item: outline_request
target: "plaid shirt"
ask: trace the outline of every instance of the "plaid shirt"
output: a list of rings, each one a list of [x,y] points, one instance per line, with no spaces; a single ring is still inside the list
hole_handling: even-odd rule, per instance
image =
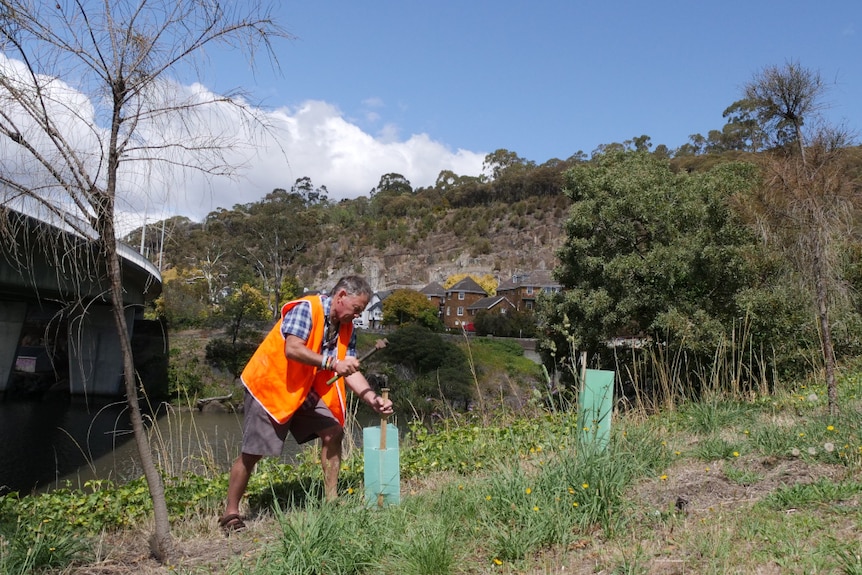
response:
[[[285,314],[281,327],[283,336],[293,335],[307,342],[311,332],[312,323],[311,304],[306,301],[302,301]],[[337,333],[330,334],[329,316],[331,308],[331,298],[322,295],[321,299],[323,306],[324,317],[326,322],[324,333],[324,340],[321,353],[325,356],[336,357],[337,347]],[[347,355],[356,357],[356,334],[355,329],[348,345]]]

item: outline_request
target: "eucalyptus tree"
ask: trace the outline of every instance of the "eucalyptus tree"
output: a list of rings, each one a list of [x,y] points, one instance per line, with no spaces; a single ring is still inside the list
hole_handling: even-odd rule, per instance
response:
[[[25,204],[61,219],[84,238],[90,238],[106,268],[116,330],[122,352],[123,376],[137,448],[154,506],[155,529],[150,541],[153,554],[164,561],[172,547],[163,482],[153,462],[142,419],[127,323],[124,315],[117,228],[118,207],[132,201],[133,188],[176,184],[160,179],[170,166],[186,174],[195,172],[206,177],[236,174],[240,162],[232,163],[228,153],[238,145],[240,134],[227,120],[228,114],[250,129],[266,129],[264,117],[243,98],[213,94],[201,89],[185,89],[177,82],[177,75],[200,72],[210,49],[220,46],[241,51],[251,62],[261,49],[276,63],[272,42],[288,35],[270,17],[270,8],[257,2],[244,3],[215,0],[60,0],[45,3],[28,0],[0,0],[0,137],[3,141],[0,186],[4,205]]]
[[[763,155],[764,186],[752,212],[768,240],[782,248],[811,291],[813,304],[818,323],[830,414],[837,413],[836,357],[831,312],[833,304],[842,290],[843,283],[838,262],[862,203],[843,155],[852,141],[846,131],[826,124],[820,116],[826,87],[819,73],[805,68],[793,61],[781,66],[769,66],[758,72],[744,88],[745,97],[753,107],[764,133],[770,138],[771,151]]]
[[[250,266],[268,298],[273,318],[277,317],[282,303],[294,295],[298,258],[321,239],[323,234],[323,224],[326,218],[325,201],[320,191],[308,193],[306,188],[294,188],[294,192],[278,188],[266,195],[263,200],[243,206],[236,206],[234,211],[244,217],[242,224],[236,231],[238,255]],[[298,180],[298,184],[302,184],[304,180]]]

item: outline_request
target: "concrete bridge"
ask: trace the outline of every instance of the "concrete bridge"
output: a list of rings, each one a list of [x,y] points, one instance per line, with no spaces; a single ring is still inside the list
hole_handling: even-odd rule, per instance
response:
[[[97,263],[92,243],[61,223],[48,223],[38,218],[4,207],[0,214],[0,278],[0,393],[6,399],[37,397],[56,392],[75,395],[123,396],[121,351],[107,294],[108,285],[104,268]],[[144,320],[144,307],[161,293],[161,274],[151,263],[128,246],[120,244],[125,312],[131,336],[136,368],[148,391],[160,396],[167,388],[167,335],[160,322]]]

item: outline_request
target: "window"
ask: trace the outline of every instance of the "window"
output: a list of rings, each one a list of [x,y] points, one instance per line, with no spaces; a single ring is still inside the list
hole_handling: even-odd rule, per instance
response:
[[[533,291],[534,291],[532,286],[528,286],[530,287],[526,287],[526,295],[533,295]]]
[[[525,308],[528,310],[532,310],[533,308],[533,302],[531,301],[527,301],[529,302],[525,302]]]
[[[460,305],[457,309],[457,316],[463,316],[464,314],[464,308],[461,306]]]
[[[460,300],[464,300],[465,298],[465,292],[459,292],[458,295],[458,299]]]

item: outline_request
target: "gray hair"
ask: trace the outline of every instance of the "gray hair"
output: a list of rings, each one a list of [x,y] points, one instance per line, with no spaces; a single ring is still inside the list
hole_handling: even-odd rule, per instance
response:
[[[343,288],[349,295],[358,296],[364,296],[370,300],[373,294],[373,291],[366,279],[357,275],[353,275],[340,278],[330,293],[330,297],[335,296]]]

